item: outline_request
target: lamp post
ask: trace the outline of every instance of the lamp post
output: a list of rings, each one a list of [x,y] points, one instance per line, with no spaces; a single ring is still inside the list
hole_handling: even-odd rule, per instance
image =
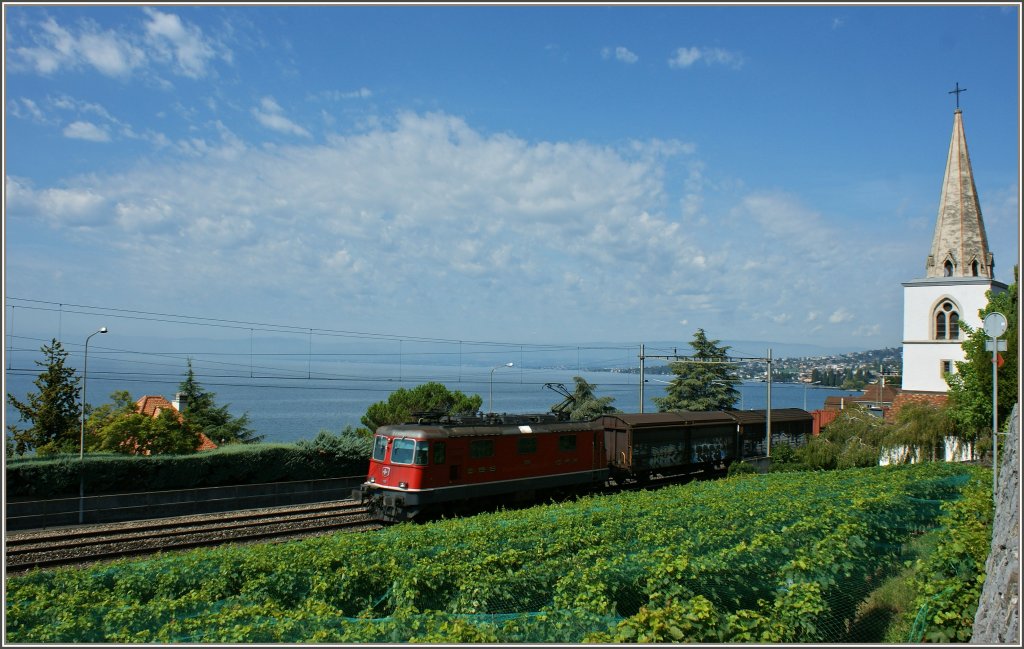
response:
[[[493,375],[495,370],[504,367],[513,367],[515,363],[509,362],[504,364],[493,367],[490,371],[489,394],[489,412],[493,414]]]
[[[84,523],[84,433],[87,378],[88,352],[89,339],[97,334],[104,334],[108,332],[107,327],[102,327],[97,331],[87,336],[85,343],[83,373],[82,404],[81,413],[80,438],[80,492],[79,523]]]
[[[984,331],[991,338],[986,343],[986,350],[992,351],[992,446],[993,468],[993,499],[997,498],[998,452],[998,389],[998,376],[999,358],[998,351],[1006,351],[1006,342],[998,340],[1006,331],[1008,326],[1006,317],[1000,312],[993,312],[984,317]]]
[[[820,379],[819,381],[815,381],[811,383],[804,383],[804,391],[803,408],[806,412],[807,408],[807,391],[808,385],[817,385],[821,383]]]

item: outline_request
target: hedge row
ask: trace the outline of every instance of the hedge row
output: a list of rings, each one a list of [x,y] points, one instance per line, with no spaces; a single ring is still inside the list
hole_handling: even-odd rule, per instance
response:
[[[134,456],[90,453],[81,461],[76,454],[9,460],[6,467],[7,497],[54,498],[77,495],[82,473],[91,494],[136,492],[321,479],[366,474],[370,449],[369,440],[348,436],[334,436],[322,433],[315,441],[292,444],[262,444],[230,445],[215,450],[185,455]]]

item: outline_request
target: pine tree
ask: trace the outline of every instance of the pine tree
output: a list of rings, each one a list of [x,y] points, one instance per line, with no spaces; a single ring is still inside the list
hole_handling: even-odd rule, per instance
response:
[[[238,443],[253,443],[261,441],[265,436],[255,435],[253,430],[249,428],[248,413],[237,417],[232,416],[228,410],[229,405],[217,406],[214,399],[215,393],[205,391],[196,379],[189,358],[186,378],[179,385],[179,391],[185,399],[183,414],[185,421],[190,428],[203,433],[217,444]]]
[[[20,414],[21,419],[32,424],[25,429],[10,423],[7,428],[14,438],[14,452],[21,456],[33,449],[40,454],[78,451],[80,434],[79,377],[75,376],[76,369],[64,365],[69,354],[64,350],[60,342],[54,338],[49,345],[43,345],[41,349],[45,360],[34,362],[45,369],[34,382],[40,392],[27,394],[27,403],[19,400],[12,395],[7,395],[8,401]]]
[[[730,346],[719,346],[719,340],[708,340],[703,329],[697,329],[693,340],[690,344],[694,351],[693,361],[673,361],[670,365],[675,377],[666,388],[666,396],[653,398],[654,402],[661,412],[672,411],[705,411],[729,409],[734,407],[741,393],[734,387],[738,382],[736,364],[725,362]]]
[[[415,412],[438,412],[448,414],[460,414],[477,412],[482,404],[482,398],[478,395],[467,395],[459,391],[451,391],[443,384],[436,382],[428,382],[410,389],[400,388],[390,394],[387,400],[372,404],[360,420],[367,431],[374,432],[381,426],[408,422]]]

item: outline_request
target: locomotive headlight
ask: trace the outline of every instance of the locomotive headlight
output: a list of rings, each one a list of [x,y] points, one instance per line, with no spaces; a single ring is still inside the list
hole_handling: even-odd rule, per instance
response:
[[[403,489],[408,487],[408,483],[406,482],[400,482],[399,485],[400,488],[404,488]]]
[[[370,483],[374,483],[376,482],[375,477],[370,477],[369,480]]]

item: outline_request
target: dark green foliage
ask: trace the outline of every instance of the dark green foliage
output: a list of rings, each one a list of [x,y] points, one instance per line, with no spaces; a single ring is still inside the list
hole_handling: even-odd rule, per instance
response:
[[[203,433],[218,445],[237,443],[254,443],[262,441],[264,436],[255,434],[248,424],[248,415],[244,414],[235,418],[228,410],[230,404],[218,407],[214,399],[215,393],[204,391],[196,379],[189,359],[186,379],[178,387],[186,402],[183,413],[187,424],[195,430]]]
[[[852,406],[843,410],[836,419],[817,436],[811,438],[808,443],[796,451],[797,459],[810,469],[827,469],[877,466],[886,434],[886,426],[882,420],[872,415],[864,407]]]
[[[88,453],[81,464],[77,454],[9,461],[6,470],[6,492],[9,497],[51,498],[78,494],[80,464],[91,494],[179,489],[301,480],[310,480],[365,475],[369,459],[368,441],[343,433],[338,440],[328,440],[329,434],[322,433],[317,442],[302,444],[262,444],[230,445],[211,451],[181,455],[130,456],[102,453]]]
[[[725,362],[730,346],[718,346],[719,340],[709,340],[702,329],[698,329],[691,344],[694,360],[718,362],[675,362],[670,365],[675,377],[666,388],[665,397],[657,397],[653,399],[660,412],[673,411],[705,411],[729,409],[734,407],[740,396],[735,386],[739,381],[736,374],[736,364]]]
[[[459,391],[450,391],[442,383],[428,382],[411,389],[400,388],[391,394],[386,401],[378,402],[370,406],[360,421],[369,431],[376,431],[380,426],[398,424],[412,421],[413,413],[422,412],[437,412],[449,414],[472,413],[478,412],[482,404],[482,398],[478,395],[468,396]]]
[[[964,361],[956,363],[957,372],[947,376],[950,415],[956,424],[961,437],[973,441],[983,436],[989,437],[992,426],[992,352],[985,349],[985,342],[991,340],[982,328],[974,329],[962,322],[960,327],[968,337],[962,344],[966,357]],[[1014,281],[1005,292],[998,294],[987,293],[990,302],[978,313],[982,319],[990,313],[1001,312],[1007,319],[1007,332],[1000,338],[1007,342],[1007,350],[1000,353],[1004,360],[1003,366],[998,369],[998,422],[1001,430],[1018,398],[1018,364],[1019,360],[1018,337],[1018,281],[1019,267],[1014,267]]]
[[[22,419],[30,424],[26,429],[10,424],[6,427],[13,437],[15,454],[22,455],[33,449],[41,455],[78,450],[80,443],[80,420],[81,412],[79,404],[80,390],[74,368],[65,365],[68,354],[54,337],[49,345],[41,347],[45,360],[34,362],[45,369],[34,382],[40,392],[27,394],[27,402],[23,402],[11,395],[7,395],[8,402],[17,409]]]
[[[345,461],[353,457],[365,460],[370,455],[372,443],[369,438],[362,435],[359,430],[349,426],[340,433],[336,435],[327,430],[321,430],[313,441],[303,440],[297,442],[296,446],[305,453]]]
[[[413,525],[399,525],[364,534],[336,534],[293,542],[224,546],[93,566],[9,576],[6,585],[6,640],[20,644],[118,643],[367,644],[486,642],[495,645],[684,642],[767,644],[841,644],[879,642],[886,631],[883,619],[871,635],[852,635],[861,605],[884,577],[903,567],[900,548],[937,523],[939,503],[921,497],[957,498],[964,483],[988,484],[984,470],[963,465],[928,463],[924,465],[764,475],[591,497],[568,503]],[[973,553],[988,546],[984,518],[964,514],[974,528],[968,536],[953,531],[935,571],[919,570],[926,579],[955,571],[963,584],[980,580]],[[956,597],[934,609],[965,619],[972,606]],[[921,591],[946,592],[948,583],[921,584]]]
[[[743,461],[738,461],[730,464],[727,471],[727,477],[738,475],[754,474],[758,473],[757,469],[753,464]]]
[[[179,419],[179,413],[169,409],[163,411],[155,418],[136,412],[136,406],[128,391],[117,391],[111,394],[112,403],[98,407],[91,412],[86,423],[86,449],[134,455],[149,454],[186,454],[194,452],[201,442],[198,433],[185,421]]]
[[[797,450],[787,444],[778,444],[772,446],[769,470],[770,472],[791,471],[799,471],[808,469],[807,465],[803,463],[797,453]]]
[[[914,585],[918,593],[914,607],[910,614],[914,618],[910,642],[929,642],[942,643],[969,642],[972,636],[974,619],[985,578],[985,566],[991,545],[993,514],[993,504],[990,475],[982,474],[974,477],[964,489],[962,498],[941,503],[943,515],[938,521],[945,529],[934,552],[917,561]]]
[[[573,376],[575,387],[573,394],[573,400],[570,406],[570,419],[587,421],[592,420],[602,415],[619,411],[610,404],[615,400],[612,396],[597,397],[595,393],[596,386],[590,383],[580,376]],[[561,404],[553,404],[553,409]]]
[[[901,407],[891,427],[886,442],[891,447],[904,447],[915,457],[922,461],[945,460],[944,439],[955,432],[947,408],[928,403],[917,403],[911,402]]]

